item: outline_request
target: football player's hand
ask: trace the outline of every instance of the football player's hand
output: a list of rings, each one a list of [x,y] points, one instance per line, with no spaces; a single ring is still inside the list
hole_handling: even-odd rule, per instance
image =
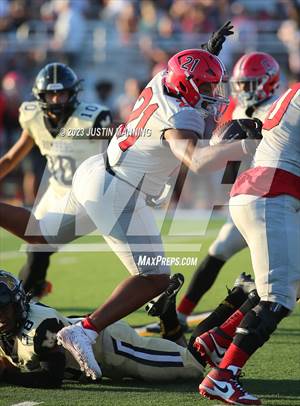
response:
[[[207,50],[211,53],[218,56],[222,49],[222,46],[226,39],[226,37],[234,34],[233,27],[231,21],[227,21],[220,29],[215,32],[213,32],[207,44]]]
[[[258,119],[235,119],[227,122],[219,126],[214,130],[211,138],[210,139],[210,145],[217,145],[217,144],[230,142],[236,140],[240,140],[244,139],[251,140],[260,140],[262,137],[261,130],[262,126],[262,122]]]
[[[262,139],[262,132],[261,134],[263,124],[262,121],[257,118],[254,118],[253,120],[255,125],[252,125],[252,123],[250,121],[246,120],[238,120],[240,121],[240,125],[242,129],[246,134],[246,138],[249,139],[253,139],[258,140]],[[251,124],[250,126],[249,124],[250,122]]]

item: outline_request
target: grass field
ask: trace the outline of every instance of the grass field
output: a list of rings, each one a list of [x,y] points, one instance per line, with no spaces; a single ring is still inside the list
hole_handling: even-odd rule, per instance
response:
[[[24,406],[39,404],[60,406],[81,405],[172,405],[217,405],[218,401],[206,401],[200,397],[197,390],[199,382],[178,383],[159,385],[151,385],[135,381],[125,381],[121,383],[113,383],[104,379],[102,385],[66,383],[61,390],[36,390],[0,385],[0,406],[14,405],[25,402]],[[126,272],[116,256],[109,252],[64,252],[53,255],[48,279],[53,283],[54,291],[44,302],[66,314],[82,314],[90,311],[104,300],[116,285],[126,276]],[[293,406],[300,406],[300,357],[299,353],[300,337],[300,310],[298,305],[292,316],[281,323],[280,327],[268,343],[253,356],[245,369],[244,386],[262,399],[264,405]],[[224,268],[211,292],[205,296],[197,310],[202,311],[212,309],[226,294],[226,285],[230,287],[236,276],[242,271],[251,272],[248,252],[244,250],[233,258]],[[213,239],[222,221],[213,219],[206,237],[165,237],[166,242],[186,243],[186,252],[172,252],[172,246],[168,243],[168,256],[197,256],[201,260],[206,254],[209,244]],[[19,252],[21,242],[0,229],[0,267],[17,274],[24,261],[25,255]],[[150,323],[154,321],[141,309],[128,317],[127,321],[132,324]],[[182,272],[188,282],[195,267],[173,267],[174,272]],[[192,244],[203,244],[199,252],[188,252]],[[195,230],[197,226],[193,220],[189,224],[185,221],[181,228],[191,227]],[[99,237],[87,237],[82,242],[100,242]]]

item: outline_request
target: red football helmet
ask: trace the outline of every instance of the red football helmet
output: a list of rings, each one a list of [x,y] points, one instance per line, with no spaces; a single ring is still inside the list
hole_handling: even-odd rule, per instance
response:
[[[216,114],[217,110],[219,114],[228,104],[228,100],[226,97],[226,87],[223,81],[227,78],[223,63],[215,56],[206,51],[197,49],[187,49],[176,54],[169,60],[164,83],[169,92],[179,96],[184,102],[193,107],[199,109],[204,109],[208,113]]]
[[[269,54],[261,52],[252,52],[241,57],[236,63],[234,67],[232,76],[230,80],[233,96],[237,97],[238,100],[243,107],[250,107],[270,97],[279,85],[280,68],[276,60]]]

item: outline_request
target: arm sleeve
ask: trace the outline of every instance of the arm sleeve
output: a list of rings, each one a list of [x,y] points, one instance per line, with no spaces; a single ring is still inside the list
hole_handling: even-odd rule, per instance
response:
[[[23,372],[19,369],[6,369],[3,374],[2,381],[11,384],[25,387],[34,388],[59,388],[62,383],[64,375],[65,363],[65,356],[62,350],[57,351],[52,351],[47,354],[48,355],[44,354],[41,360],[39,369],[27,372]]]

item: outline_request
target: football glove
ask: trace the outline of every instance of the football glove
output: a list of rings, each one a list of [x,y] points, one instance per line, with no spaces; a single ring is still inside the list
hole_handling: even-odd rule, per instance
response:
[[[222,143],[245,139],[252,140],[260,140],[262,137],[261,131],[262,127],[262,123],[259,119],[255,118],[256,119],[241,119],[233,120],[226,122],[215,129],[210,140],[210,145],[216,145]]]
[[[231,21],[227,21],[220,29],[215,32],[213,32],[207,44],[204,44],[202,47],[211,53],[218,56],[222,49],[222,46],[226,39],[226,37],[234,34],[233,27]]]

